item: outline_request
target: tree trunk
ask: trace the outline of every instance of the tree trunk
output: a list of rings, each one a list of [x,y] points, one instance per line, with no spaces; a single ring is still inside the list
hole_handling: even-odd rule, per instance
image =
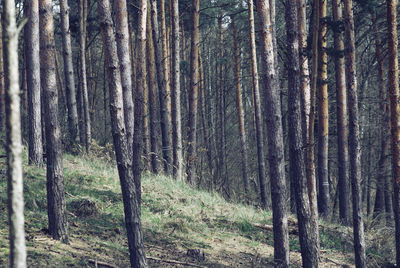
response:
[[[388,56],[389,60],[388,71],[389,91],[390,103],[392,150],[392,161],[393,183],[393,207],[395,219],[396,255],[396,262],[399,267],[400,263],[400,116],[399,93],[399,87],[398,53],[397,18],[397,11],[396,9],[398,2],[397,0],[387,0],[387,9],[388,35]]]
[[[285,16],[286,20],[287,40],[287,51],[290,62],[288,62],[288,119],[290,166],[290,170],[291,180],[295,188],[296,207],[299,230],[299,236],[303,263],[303,267],[318,267],[318,251],[319,247],[316,242],[317,236],[314,229],[311,214],[310,205],[307,193],[307,183],[305,173],[305,165],[304,158],[305,154],[303,150],[304,146],[304,142],[302,126],[301,101],[300,68],[299,57],[299,37],[297,33],[298,27],[297,23],[298,19],[296,2],[291,0],[287,0]]]
[[[197,109],[198,105],[199,71],[199,18],[200,0],[192,0],[192,6],[193,10],[192,17],[191,47],[190,68],[190,80],[189,103],[188,133],[187,166],[187,181],[191,184],[196,183],[196,166],[198,158],[197,153],[197,142],[196,138],[197,134]]]
[[[29,156],[28,154],[29,164],[39,167],[43,167],[43,147],[42,142],[41,109],[41,99],[40,76],[40,56],[39,49],[40,51],[39,34],[39,2],[36,0],[32,1],[25,1],[24,8],[28,21],[24,31],[25,56],[26,60],[27,82],[28,91],[29,111],[28,113],[29,117]]]
[[[141,188],[136,187],[137,185],[134,179],[134,170],[140,170],[140,147],[135,147],[133,169],[130,154],[128,150],[127,138],[125,134],[125,127],[123,103],[123,93],[116,41],[114,35],[113,24],[109,0],[100,0],[98,3],[98,12],[101,28],[106,59],[109,83],[110,109],[112,130],[117,163],[124,205],[125,221],[127,232],[130,257],[131,267],[140,268],[147,267],[140,218],[140,206],[139,197]],[[146,9],[146,0],[141,1],[141,17],[144,18],[139,26],[145,27],[140,29],[145,29]],[[139,136],[135,140],[141,142],[143,137]],[[137,158],[136,151],[139,151],[139,158]],[[140,37],[146,36],[141,33]],[[136,169],[138,164],[139,169]]]
[[[241,152],[242,160],[241,158],[242,166],[242,171],[243,181],[246,199],[248,194],[248,159],[246,139],[243,104],[242,95],[241,80],[240,76],[241,72],[240,68],[240,56],[239,41],[238,32],[235,24],[235,20],[236,19],[232,18],[232,25],[234,37],[235,62],[235,77],[237,104],[239,128],[239,132],[241,148]]]
[[[158,118],[157,117],[157,107],[156,90],[157,86],[156,75],[155,49],[153,45],[150,8],[148,8],[147,27],[147,40],[146,45],[147,49],[148,87],[149,100],[148,104],[149,112],[150,139],[150,143],[151,147],[150,150],[151,168],[152,172],[156,174],[160,172],[159,146],[158,145],[158,133],[159,131],[157,127]],[[149,0],[148,5],[149,6],[150,1]]]
[[[339,218],[342,223],[346,225],[350,225],[350,212],[349,189],[349,175],[348,170],[349,164],[348,153],[348,133],[347,110],[346,83],[345,69],[344,46],[342,27],[341,26],[343,22],[342,9],[341,2],[338,0],[333,0],[332,7],[334,20],[337,26],[334,35],[335,57],[335,67],[336,89],[337,114],[338,152],[338,172],[339,194]]]
[[[20,99],[18,60],[18,40],[19,30],[17,29],[15,3],[13,0],[5,0],[3,3],[4,28],[5,38],[4,46],[6,50],[5,56],[6,86],[6,135],[7,143],[6,147],[7,153],[7,170],[8,184],[7,188],[8,196],[8,215],[9,233],[10,267],[22,268],[27,267],[26,262],[27,255],[26,251],[24,225],[24,210],[23,187],[22,148],[20,106]],[[37,1],[30,10],[33,10],[36,6],[36,14],[38,13],[38,8]],[[36,54],[37,58],[40,55]]]
[[[60,11],[61,21],[62,37],[63,53],[64,69],[64,73],[66,84],[66,94],[68,113],[69,142],[70,146],[74,144],[77,138],[78,132],[78,119],[76,99],[76,93],[74,75],[74,69],[72,57],[71,34],[70,29],[68,0],[60,0]]]
[[[5,20],[1,17],[3,15],[0,11],[0,62],[0,130],[3,130],[5,123],[5,90],[4,63],[4,57],[3,48],[4,50],[3,41],[4,43],[3,36],[3,23],[1,23]]]
[[[43,92],[44,102],[46,143],[47,169],[47,203],[49,226],[48,225],[49,232],[54,239],[68,242],[65,192],[64,189],[63,163],[63,157],[60,125],[58,116],[59,112],[58,105],[58,95],[56,78],[55,57],[54,27],[53,18],[53,4],[51,0],[39,0],[40,28],[40,54],[41,76],[41,85]]]
[[[172,103],[173,137],[173,174],[176,179],[181,180],[183,176],[183,163],[182,140],[181,115],[181,105],[180,98],[181,94],[180,83],[180,39],[179,34],[180,30],[179,23],[179,0],[172,0],[172,12],[173,10],[172,19],[173,20],[172,27],[172,84]]]
[[[284,167],[284,158],[283,135],[281,112],[280,93],[278,83],[278,78],[275,71],[275,65],[273,45],[273,34],[271,31],[270,8],[269,2],[265,0],[257,0],[257,8],[259,16],[260,30],[262,49],[262,59],[264,72],[263,77],[263,85],[265,97],[266,116],[266,123],[268,130],[269,161],[270,167],[271,188],[274,234],[274,258],[277,266],[289,267],[289,244],[287,218],[286,199],[286,185]]]
[[[352,0],[344,0],[345,35],[346,61],[346,67],[347,95],[349,111],[349,138],[350,176],[352,188],[353,210],[353,225],[354,239],[355,259],[356,267],[366,267],[365,243],[364,236],[363,211],[361,196],[361,150],[360,141],[359,118],[357,90],[356,64],[354,26],[353,7]]]

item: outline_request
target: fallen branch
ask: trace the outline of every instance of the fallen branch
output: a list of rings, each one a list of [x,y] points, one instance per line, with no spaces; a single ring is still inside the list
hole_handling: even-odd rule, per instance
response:
[[[89,261],[88,259],[89,263],[93,263],[95,266],[96,268],[97,266],[98,265],[111,268],[116,268],[118,267],[111,264],[95,260],[89,259]]]
[[[193,267],[206,268],[206,266],[202,266],[192,263],[178,261],[165,259],[161,259],[156,257],[148,257],[150,256],[146,257],[146,258],[151,260],[163,262],[173,264],[177,264],[182,265],[189,266]]]
[[[273,232],[273,226],[271,225],[265,225],[257,224],[253,224],[254,227],[262,229],[268,231]],[[297,228],[293,228],[289,227],[289,234],[294,235],[298,235],[298,231]]]

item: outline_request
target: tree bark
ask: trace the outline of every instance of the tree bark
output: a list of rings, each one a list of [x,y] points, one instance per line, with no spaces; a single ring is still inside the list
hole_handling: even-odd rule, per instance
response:
[[[41,77],[41,85],[43,92],[44,102],[46,143],[47,169],[47,203],[49,226],[49,233],[52,235],[53,239],[60,240],[67,243],[68,240],[65,193],[64,189],[63,162],[63,157],[60,125],[58,115],[58,95],[56,78],[55,57],[54,27],[53,16],[53,4],[51,0],[39,0],[40,28],[40,55]]]
[[[173,174],[176,179],[181,180],[183,176],[183,165],[182,138],[181,115],[181,104],[180,100],[181,96],[180,79],[180,40],[179,33],[180,29],[179,22],[179,0],[173,0],[172,3],[172,47],[172,107],[173,139]]]
[[[266,116],[266,122],[268,130],[269,161],[270,167],[271,188],[274,234],[274,258],[277,266],[289,267],[289,244],[287,218],[286,203],[286,187],[284,167],[283,128],[282,130],[281,110],[280,95],[278,83],[278,78],[275,71],[275,65],[273,45],[273,34],[271,31],[270,6],[268,0],[257,0],[257,8],[259,16],[260,30],[262,49],[262,58],[264,74],[263,75],[263,85],[265,97]]]
[[[344,7],[345,29],[346,67],[347,95],[349,111],[349,146],[350,168],[350,176],[352,188],[353,212],[353,226],[354,238],[355,260],[356,267],[366,267],[365,243],[364,236],[364,230],[362,205],[361,194],[361,150],[360,141],[359,118],[357,88],[355,44],[353,8],[352,0],[344,0]]]
[[[393,183],[393,207],[395,219],[396,255],[396,262],[399,267],[400,263],[400,116],[399,93],[399,85],[398,53],[397,18],[397,9],[398,0],[387,0],[387,12],[388,34],[388,59],[389,57],[388,73],[390,106],[390,110],[392,149],[392,161]]]
[[[5,89],[4,60],[3,49],[4,51],[3,41],[4,43],[3,36],[3,23],[0,23],[0,130],[3,130],[5,123]],[[2,17],[3,14],[0,11],[0,22],[3,22],[4,20]]]
[[[8,219],[9,229],[10,267],[22,268],[27,267],[26,260],[27,255],[26,251],[24,225],[24,210],[23,185],[22,148],[20,106],[20,99],[18,60],[18,39],[19,31],[17,27],[16,18],[15,2],[12,0],[5,0],[3,3],[4,29],[5,38],[4,46],[6,49],[5,57],[6,85],[6,135],[7,143],[6,147],[7,153],[7,173],[8,181],[7,185],[8,199]],[[38,10],[36,1],[35,5],[36,7],[36,14]],[[37,58],[40,55],[36,54]]]
[[[318,267],[318,253],[319,247],[316,242],[317,236],[313,224],[308,196],[307,182],[305,174],[304,149],[304,142],[302,126],[301,101],[300,69],[299,56],[299,37],[297,33],[298,27],[297,5],[295,1],[287,0],[285,16],[286,21],[287,41],[287,51],[290,62],[288,62],[288,119],[290,166],[290,178],[295,188],[296,207],[299,230],[299,237],[301,248],[303,267]]]
[[[125,133],[125,125],[123,103],[123,92],[118,57],[117,47],[113,29],[113,23],[111,15],[111,9],[109,0],[100,0],[98,3],[98,12],[106,58],[109,84],[110,106],[111,121],[114,145],[124,205],[125,221],[127,232],[131,266],[137,268],[147,267],[140,218],[140,206],[139,197],[141,189],[136,187],[135,176],[134,172],[138,164],[140,169],[140,163],[136,160],[140,160],[141,152],[140,147],[136,147],[134,152],[139,151],[139,158],[134,158],[133,169],[130,154],[128,150],[128,142]],[[141,15],[144,19],[139,26],[146,28],[145,24],[146,14],[146,0],[141,1]],[[142,138],[140,135],[138,140],[136,136],[136,141],[141,142]],[[141,38],[144,35],[140,34]]]
[[[68,5],[68,0],[60,0],[60,11],[61,21],[62,39],[63,53],[64,69],[64,73],[66,84],[66,96],[68,112],[69,141],[70,145],[74,144],[77,138],[78,134],[78,119],[76,99],[76,93],[74,75],[74,69],[72,57],[71,34],[70,30],[69,15],[70,11]]]
[[[37,0],[31,1],[24,1],[24,7],[28,21],[24,31],[25,56],[26,60],[27,82],[28,93],[29,125],[29,156],[28,154],[29,164],[39,167],[43,167],[43,152],[42,137],[41,114],[41,99],[40,76],[40,60],[39,29],[39,3]]]
[[[345,54],[342,28],[343,24],[342,8],[340,0],[333,0],[332,5],[333,14],[335,25],[336,25],[334,35],[335,57],[335,67],[336,89],[337,114],[338,150],[338,173],[339,195],[339,218],[342,223],[346,225],[350,225],[350,212],[349,189],[349,175],[348,170],[349,164],[348,153],[348,133],[347,110],[345,63],[344,53]]]

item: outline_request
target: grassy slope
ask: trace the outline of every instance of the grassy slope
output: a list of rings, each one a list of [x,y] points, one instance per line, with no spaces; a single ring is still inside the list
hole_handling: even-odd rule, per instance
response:
[[[255,224],[271,224],[271,213],[240,205],[228,203],[217,195],[192,189],[181,182],[162,176],[145,175],[143,179],[143,199],[142,218],[147,255],[164,259],[171,259],[214,267],[259,267],[272,265],[273,255],[273,240],[272,233],[252,226]],[[124,228],[122,200],[117,172],[113,164],[92,157],[77,157],[65,154],[64,167],[70,238],[70,245],[65,245],[51,239],[46,234],[47,219],[45,170],[27,166],[25,168],[26,233],[28,250],[28,263],[30,267],[90,267],[88,259],[94,259],[127,268],[129,260]],[[343,227],[336,227],[338,232],[322,227],[321,239],[323,251],[322,256],[323,266],[330,267],[345,263],[352,263],[351,248],[347,247],[339,233],[343,233]],[[7,235],[6,183],[5,176],[1,174],[0,185],[0,268],[7,265],[8,248]],[[298,239],[291,235],[291,260],[296,267],[301,265]],[[206,260],[202,262],[187,256],[187,249],[200,249],[204,249]],[[166,263],[150,261],[151,267],[168,267]],[[1,172],[6,170],[3,158],[0,168]]]

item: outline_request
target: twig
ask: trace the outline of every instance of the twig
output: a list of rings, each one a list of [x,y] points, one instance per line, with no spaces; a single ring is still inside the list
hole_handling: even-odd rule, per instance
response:
[[[89,259],[89,261],[88,259],[89,263],[93,263],[97,268],[97,264],[98,265],[111,268],[116,268],[118,267],[111,264],[95,260]]]
[[[202,266],[192,263],[178,261],[165,259],[161,259],[156,257],[149,257],[148,255],[147,259],[163,262],[167,263],[183,265],[187,266],[203,268],[206,268],[206,266]]]

